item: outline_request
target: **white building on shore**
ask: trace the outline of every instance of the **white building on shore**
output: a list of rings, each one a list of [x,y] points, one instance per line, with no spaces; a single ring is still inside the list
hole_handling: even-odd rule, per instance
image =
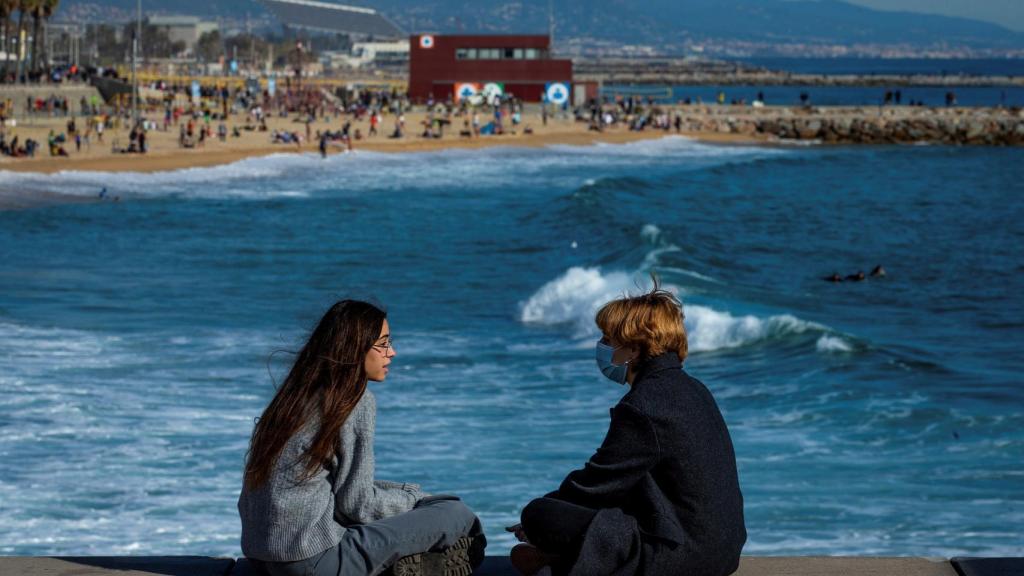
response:
[[[203,34],[218,30],[218,23],[211,21],[205,21],[195,16],[164,16],[154,15],[145,19],[148,25],[163,29],[167,32],[169,39],[173,42],[181,41],[185,43],[185,50],[190,53],[194,53],[199,39]]]
[[[323,54],[323,60],[332,68],[348,68],[357,69],[368,67],[406,66],[409,62],[409,43],[407,39],[389,42],[355,42],[349,52],[329,52]]]

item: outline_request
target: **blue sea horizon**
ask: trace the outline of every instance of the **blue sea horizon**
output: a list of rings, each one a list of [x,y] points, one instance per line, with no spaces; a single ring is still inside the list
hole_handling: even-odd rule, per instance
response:
[[[805,147],[717,146],[671,137],[631,144],[385,154],[277,155],[224,166],[152,174],[67,172],[54,175],[0,173],[0,195],[53,194],[79,200],[0,214],[0,555],[148,554],[240,555],[236,501],[251,428],[315,320],[338,297],[372,298],[388,307],[397,356],[387,382],[371,385],[378,399],[377,476],[420,483],[427,492],[458,494],[483,518],[492,554],[506,553],[513,540],[504,530],[527,501],[554,488],[567,472],[583,464],[603,438],[610,408],[624,392],[596,371],[592,314],[606,300],[641,289],[652,270],[683,299],[691,352],[685,368],[711,389],[729,425],[736,448],[749,532],[746,555],[1024,555],[1020,528],[1024,523],[1024,323],[1024,212],[1020,149],[930,147]],[[884,265],[886,277],[832,285],[821,277],[869,270]],[[120,202],[95,198],[103,187]]]

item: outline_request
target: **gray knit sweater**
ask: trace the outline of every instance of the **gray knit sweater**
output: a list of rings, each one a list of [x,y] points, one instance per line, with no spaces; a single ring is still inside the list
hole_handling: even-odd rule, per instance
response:
[[[372,393],[367,389],[341,430],[341,447],[330,466],[321,468],[310,480],[298,482],[304,470],[300,458],[305,447],[311,443],[320,423],[314,421],[290,439],[278,459],[274,472],[266,483],[254,491],[242,490],[238,503],[242,527],[241,546],[245,557],[267,561],[295,561],[309,558],[338,544],[347,525],[367,523],[409,511],[425,494],[414,484],[374,480],[374,455],[373,446],[376,411],[376,400]]]

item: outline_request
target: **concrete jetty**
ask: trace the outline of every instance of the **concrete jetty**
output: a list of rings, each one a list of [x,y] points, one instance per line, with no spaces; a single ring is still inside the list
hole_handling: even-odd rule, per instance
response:
[[[705,85],[734,86],[784,86],[909,87],[1005,87],[1024,86],[1024,77],[1014,76],[951,74],[810,74],[771,70],[739,62],[681,58],[574,58],[574,78],[576,82],[594,82],[606,84]]]
[[[743,556],[736,576],[1019,576],[1024,575],[1024,558],[971,558],[961,557],[949,559],[910,557],[771,557]],[[0,576],[257,576],[262,575],[245,559],[192,556],[154,556],[98,557],[0,557]],[[506,557],[489,556],[474,576],[519,576]]]
[[[779,141],[814,141],[839,144],[868,144],[923,143],[957,145],[1024,146],[1024,110],[1001,108],[941,108],[904,106],[890,107],[806,107],[689,105],[674,108],[681,117],[683,132],[733,134]]]

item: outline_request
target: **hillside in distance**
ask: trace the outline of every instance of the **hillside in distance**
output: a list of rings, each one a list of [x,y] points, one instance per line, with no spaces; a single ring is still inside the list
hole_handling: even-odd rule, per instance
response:
[[[827,44],[832,45],[872,44],[963,47],[978,49],[1024,49],[1024,35],[993,24],[961,18],[901,12],[883,12],[835,0],[651,0],[642,3],[629,0],[526,0],[467,3],[461,0],[347,0],[341,3],[377,8],[409,33],[486,33],[547,32],[549,25],[549,5],[553,7],[556,36],[560,39],[584,38],[631,44],[670,45],[714,39],[767,43]],[[178,0],[174,2],[142,0],[146,13],[187,14],[236,19],[266,15],[266,9],[255,0]],[[59,12],[79,13],[86,8],[91,12],[114,9],[128,15],[135,13],[135,0],[62,0]]]

